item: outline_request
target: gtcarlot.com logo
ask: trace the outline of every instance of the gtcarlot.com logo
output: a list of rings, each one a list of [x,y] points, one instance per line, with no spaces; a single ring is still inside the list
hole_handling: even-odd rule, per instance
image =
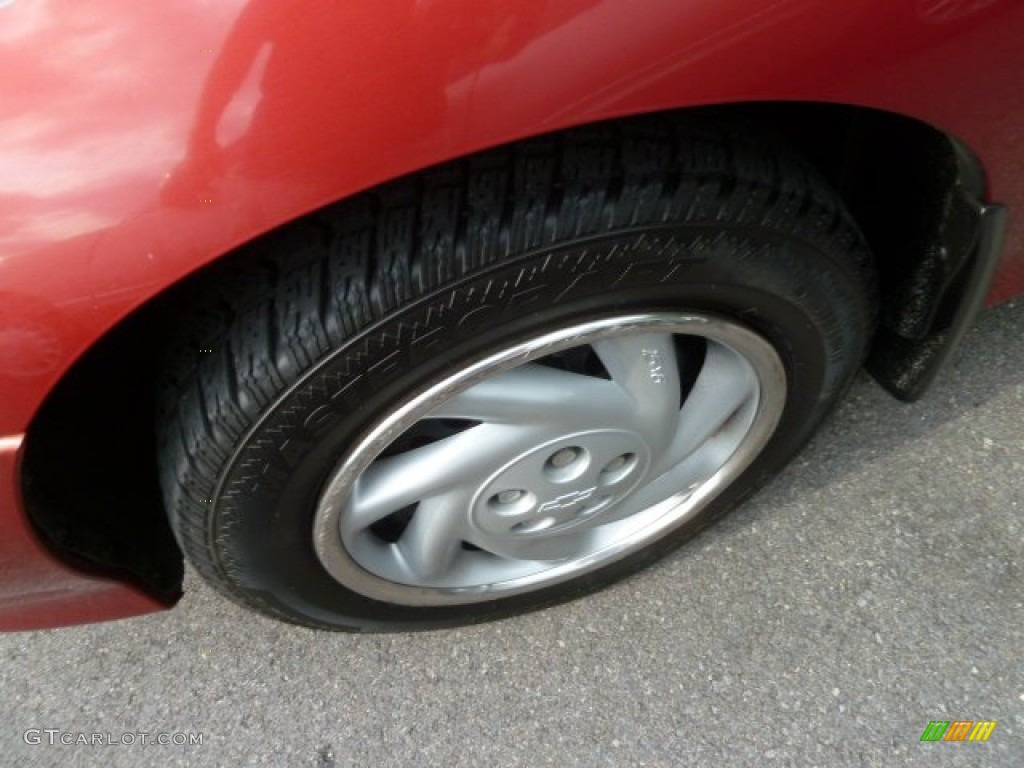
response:
[[[194,746],[203,744],[204,734],[200,733],[170,732],[127,732],[119,733],[77,732],[63,731],[59,729],[47,729],[31,728],[23,732],[23,739],[26,744],[33,745],[96,746],[123,746],[146,745],[171,746]]]

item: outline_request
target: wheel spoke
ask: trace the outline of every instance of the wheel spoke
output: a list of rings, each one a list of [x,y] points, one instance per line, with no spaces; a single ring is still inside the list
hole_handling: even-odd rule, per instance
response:
[[[594,342],[592,346],[614,381],[628,396],[632,404],[632,426],[645,438],[651,451],[657,454],[667,446],[675,433],[679,411],[680,380],[673,336],[668,333],[646,333],[611,338]]]
[[[450,399],[429,414],[429,418],[464,418],[499,424],[542,423],[552,428],[567,430],[593,426],[595,419],[619,421],[628,418],[632,405],[615,384],[604,379],[575,373],[535,364],[527,364],[477,384]]]
[[[714,343],[708,345],[703,367],[679,414],[675,436],[658,465],[664,470],[682,461],[714,435],[738,409],[758,392],[757,379],[749,364],[737,354],[726,347]]]
[[[536,439],[532,430],[517,426],[481,424],[452,436],[398,455],[376,460],[364,471],[355,484],[344,520],[345,531],[358,531],[403,508],[433,496],[439,496],[462,484],[482,481],[482,475],[500,465],[506,455]]]
[[[680,461],[642,485],[632,494],[602,519],[603,523],[613,523],[630,517],[672,496],[693,490],[715,470],[714,459],[720,457],[712,456],[706,461]]]
[[[463,532],[465,528],[466,506],[458,494],[448,494],[422,501],[397,544],[403,560],[412,572],[421,578],[432,579],[440,577],[448,572],[461,549]]]

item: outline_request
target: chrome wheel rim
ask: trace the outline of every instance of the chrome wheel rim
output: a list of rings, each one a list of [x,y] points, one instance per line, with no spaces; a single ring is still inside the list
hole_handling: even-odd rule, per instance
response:
[[[341,585],[373,599],[414,607],[467,604],[541,589],[601,568],[648,546],[685,523],[742,473],[763,449],[779,422],[787,396],[783,363],[769,342],[741,324],[712,314],[650,313],[619,316],[579,323],[511,345],[469,365],[409,398],[364,436],[334,468],[319,499],[313,523],[313,544],[322,565]]]

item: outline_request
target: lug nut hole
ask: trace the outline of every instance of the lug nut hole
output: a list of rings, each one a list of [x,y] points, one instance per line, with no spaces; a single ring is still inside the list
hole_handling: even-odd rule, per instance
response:
[[[543,470],[548,479],[557,483],[567,483],[579,478],[586,470],[590,463],[590,454],[586,449],[579,446],[567,446],[554,451],[545,462]]]
[[[513,525],[510,530],[514,533],[532,533],[545,530],[555,525],[557,521],[555,517],[545,517],[535,520],[522,521]]]
[[[612,496],[605,496],[592,503],[580,508],[576,513],[576,517],[579,519],[584,519],[590,517],[599,512],[609,505],[612,499]]]
[[[606,464],[599,475],[599,479],[602,485],[612,485],[622,481],[636,469],[638,462],[636,453],[629,452],[620,455],[614,458]]]
[[[537,500],[535,494],[522,489],[506,489],[492,495],[488,500],[487,505],[497,515],[515,517],[529,512],[536,506]]]

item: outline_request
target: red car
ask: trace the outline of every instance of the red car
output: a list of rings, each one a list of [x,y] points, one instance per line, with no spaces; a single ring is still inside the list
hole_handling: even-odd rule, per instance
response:
[[[1023,231],[1004,211],[1024,208],[1024,4],[1005,0],[645,0],[377,0],[373,2],[14,0],[0,4],[0,627],[17,630],[120,617],[173,605],[181,590],[184,555],[222,594],[276,617],[316,627],[358,630],[429,628],[501,617],[582,595],[636,570],[683,542],[767,481],[799,450],[863,365],[897,398],[918,398],[955,348],[979,307],[1024,291]]]

